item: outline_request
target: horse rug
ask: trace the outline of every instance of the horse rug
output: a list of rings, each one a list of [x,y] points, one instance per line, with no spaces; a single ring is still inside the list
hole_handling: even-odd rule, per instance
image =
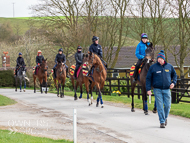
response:
[[[86,65],[86,63],[84,63],[82,67],[81,65],[77,71],[76,70],[77,74],[77,79],[81,70],[82,70],[83,74],[83,76],[86,76],[88,72]],[[76,66],[74,65],[73,64],[70,68],[69,72],[71,73],[69,74],[73,76],[75,71]]]
[[[134,63],[131,68],[130,70],[130,74],[128,75],[133,76],[135,70],[136,64],[137,63]],[[142,63],[138,71],[138,74],[140,74],[143,67],[143,64],[145,63]]]

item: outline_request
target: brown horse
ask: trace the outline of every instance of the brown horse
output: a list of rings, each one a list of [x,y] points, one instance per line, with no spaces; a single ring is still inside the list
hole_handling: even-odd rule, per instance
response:
[[[76,92],[79,85],[80,87],[80,94],[79,99],[83,98],[82,97],[83,92],[82,85],[85,84],[86,90],[86,91],[89,95],[89,81],[88,77],[83,75],[83,69],[81,69],[77,78],[78,79],[75,79],[73,75],[72,76],[70,72],[69,75],[70,73],[70,79],[71,79],[75,94],[74,95],[74,100],[77,100],[77,94]],[[92,94],[92,90],[90,91],[91,93],[91,99],[93,99]],[[92,103],[92,100],[91,103],[90,102],[89,107]],[[83,68],[83,64],[81,65]],[[76,85],[75,82],[75,80],[76,81]],[[83,61],[84,64],[85,62]]]
[[[154,62],[154,49],[152,43],[149,44],[151,45],[147,45],[146,54],[145,58],[146,60],[144,61],[144,65],[138,79],[137,84],[141,85],[142,87],[142,94],[143,104],[143,108],[145,115],[148,115],[148,109],[147,100],[146,85],[146,76],[150,67]],[[134,107],[134,92],[136,84],[136,83],[133,82],[133,76],[131,76],[131,90],[132,94],[131,92],[132,98],[132,107],[131,111],[134,112],[135,112]]]
[[[100,58],[95,54],[90,52],[90,53],[86,55],[86,60],[88,64],[87,65],[89,69],[93,68],[93,72],[92,77],[88,77],[90,81],[91,80],[92,81],[91,90],[92,92],[92,88],[93,88],[95,84],[97,89],[99,93],[99,94],[97,98],[97,102],[96,106],[97,108],[99,104],[99,100],[101,104],[102,109],[104,107],[102,97],[101,89],[103,89],[107,75],[107,73],[105,67],[102,62]],[[89,105],[91,102],[91,100],[89,98],[89,94],[87,91],[87,98],[89,101]],[[85,88],[88,88],[88,84],[87,87]]]
[[[45,93],[47,94],[47,70],[48,68],[47,63],[47,59],[43,60],[42,59],[42,63],[39,68],[37,75],[34,74],[36,73],[33,74],[34,86],[34,93],[36,93],[36,86],[35,88],[36,82],[36,78],[38,78],[40,83],[40,87],[41,93],[43,93],[42,88],[42,84],[44,80],[46,85],[46,89]]]
[[[65,65],[62,64],[62,61],[58,61],[58,63],[56,69],[56,74],[57,76],[54,80],[54,82],[56,86],[57,91],[57,95],[59,98],[59,94],[61,98],[64,97],[64,89],[66,78],[66,69]],[[58,82],[58,87],[57,84],[57,80]],[[62,83],[62,87],[61,89],[61,85]],[[59,92],[60,90],[60,94]]]

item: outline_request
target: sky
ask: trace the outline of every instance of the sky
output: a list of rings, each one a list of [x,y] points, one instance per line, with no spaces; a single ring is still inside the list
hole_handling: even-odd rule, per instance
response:
[[[29,7],[32,5],[38,4],[38,1],[40,0],[0,0],[0,17],[13,17],[13,3],[15,3],[14,6],[15,17],[31,17],[32,15],[31,10],[29,10]]]

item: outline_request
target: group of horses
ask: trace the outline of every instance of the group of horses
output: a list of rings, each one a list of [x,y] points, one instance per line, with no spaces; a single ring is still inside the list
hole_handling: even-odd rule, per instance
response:
[[[87,76],[83,75],[83,70],[80,70],[80,71],[77,78],[70,74],[70,78],[74,89],[74,100],[78,100],[77,93],[77,89],[79,85],[80,87],[80,93],[79,100],[80,98],[81,100],[83,91],[82,90],[82,85],[84,84],[86,88],[87,97],[88,105],[92,105],[93,96],[92,93],[93,88],[96,84],[96,88],[98,91],[98,95],[97,100],[96,107],[98,107],[100,102],[102,108],[104,107],[103,103],[101,90],[103,89],[105,81],[106,81],[107,73],[106,69],[98,55],[94,53],[89,52],[88,54],[84,54],[84,57],[83,64],[85,63],[86,68],[89,70],[93,67],[93,74],[90,75],[92,76]],[[154,48],[152,44],[152,43],[148,45],[147,44],[146,54],[144,64],[141,72],[139,76],[137,84],[142,85],[142,89],[143,109],[146,116],[148,113],[147,97],[146,90],[146,76],[148,72],[149,68],[154,62]],[[64,89],[66,78],[66,68],[64,64],[62,64],[62,61],[57,61],[58,63],[56,69],[56,78],[54,79],[54,83],[56,86],[57,92],[57,96],[62,98],[63,96],[64,98]],[[38,78],[40,83],[40,89],[41,93],[43,93],[42,88],[42,83],[45,82],[46,89],[45,93],[47,94],[47,78],[48,74],[47,70],[48,68],[47,63],[47,59],[43,60],[37,73],[37,74],[33,73],[34,85],[34,93],[36,93],[36,78]],[[131,111],[135,113],[134,106],[134,92],[136,84],[136,83],[133,82],[133,78],[131,75],[131,90],[132,102],[131,107],[132,105]],[[156,106],[152,111],[156,112]],[[90,99],[89,94],[91,94],[91,98]]]

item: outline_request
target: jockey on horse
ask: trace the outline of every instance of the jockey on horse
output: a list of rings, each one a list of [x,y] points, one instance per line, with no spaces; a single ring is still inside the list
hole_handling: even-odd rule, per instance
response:
[[[146,33],[142,33],[141,36],[141,40],[140,42],[137,46],[135,54],[138,59],[138,61],[135,67],[134,76],[133,74],[134,79],[133,82],[135,83],[137,82],[138,72],[139,69],[142,63],[144,62],[146,53],[145,52],[145,51],[147,48],[146,44],[149,44],[148,39],[148,35]]]
[[[63,49],[61,48],[60,48],[57,55],[56,54],[55,63],[56,63],[53,68],[54,74],[54,78],[56,78],[56,71],[57,63],[58,61],[62,61],[62,64],[64,64],[66,68],[66,77],[69,78],[68,73],[68,66],[66,64],[66,57],[63,53]]]
[[[74,78],[77,79],[77,72],[80,66],[82,65],[83,61],[83,55],[84,55],[81,50],[83,49],[81,48],[83,47],[79,46],[77,47],[77,51],[75,55],[76,65],[75,71],[74,74]]]
[[[99,41],[99,37],[93,36],[92,40],[93,44],[89,47],[89,52],[94,53],[99,56],[99,57],[101,60],[103,64],[103,66],[104,64],[107,69],[107,64],[102,58],[102,49],[101,45],[98,44]],[[91,72],[91,71],[93,67],[92,67],[86,76],[87,76],[92,73]]]
[[[18,68],[22,66],[23,67],[25,67],[24,57],[23,59],[22,54],[20,51],[19,56],[16,61],[17,63],[16,68],[15,75],[17,75],[17,72]]]
[[[38,55],[36,57],[36,63],[35,74],[37,74],[37,68],[39,68],[42,63],[42,60],[44,60],[44,58],[42,54],[41,50],[38,50]]]

